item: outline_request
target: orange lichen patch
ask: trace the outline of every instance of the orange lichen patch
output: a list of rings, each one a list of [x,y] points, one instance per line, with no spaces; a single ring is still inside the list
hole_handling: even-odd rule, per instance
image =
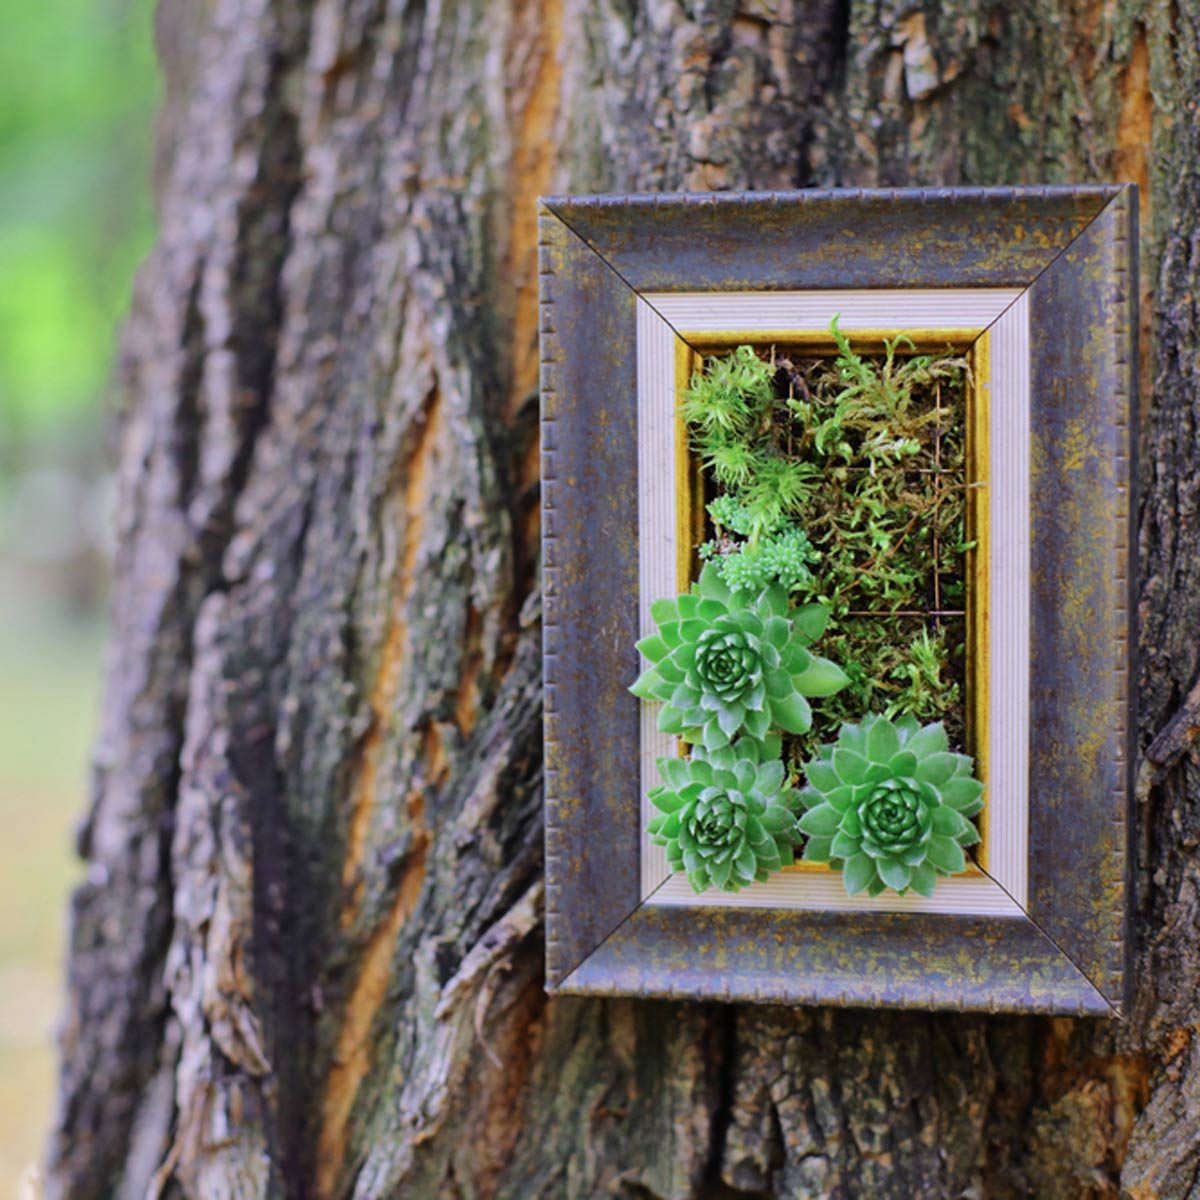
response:
[[[416,418],[417,429],[416,442],[409,455],[404,476],[405,546],[397,584],[398,607],[402,607],[411,597],[416,579],[415,566],[420,547],[428,498],[427,485],[433,460],[444,447],[445,416],[440,391],[435,383],[428,394],[420,416]]]
[[[478,1110],[465,1114],[464,1126],[471,1131],[469,1163],[475,1173],[472,1180],[476,1194],[482,1197],[494,1196],[522,1128],[521,1115],[529,1079],[543,1040],[546,998],[540,979],[532,978],[523,987],[513,1003],[488,1032],[488,1046],[503,1065],[498,1068],[484,1056],[480,1066],[487,1076],[482,1086],[473,1090]]]
[[[393,619],[389,625],[370,702],[373,715],[359,754],[359,766],[352,789],[350,817],[342,876],[343,887],[349,894],[349,900],[340,914],[340,928],[346,929],[356,917],[361,900],[362,884],[358,877],[364,855],[369,824],[375,801],[383,724],[397,692],[405,638],[405,626],[400,620]]]
[[[1043,1059],[1038,1079],[1046,1102],[1051,1106],[1085,1101],[1099,1141],[1094,1151],[1111,1170],[1118,1171],[1123,1161],[1136,1119],[1149,1100],[1152,1061],[1148,1055],[1121,1053],[1098,1056],[1077,1056],[1075,1040],[1080,1033],[1079,1023],[1069,1018],[1055,1018],[1049,1022],[1048,1035],[1043,1046]]]
[[[514,22],[518,31],[533,28],[532,45],[514,66],[510,92],[517,99],[514,120],[515,143],[511,157],[513,187],[509,258],[510,276],[515,284],[515,304],[512,336],[513,356],[509,411],[514,414],[523,400],[538,387],[538,349],[537,198],[551,189],[555,142],[554,130],[560,108],[562,67],[560,57],[562,34],[562,0],[546,0],[542,3],[521,3]]]
[[[1009,117],[1018,128],[1023,132],[1029,131],[1034,124],[1033,120],[1022,106],[1016,102],[1009,103],[1007,110]]]
[[[415,909],[424,883],[430,838],[425,819],[423,791],[415,788],[406,801],[412,839],[397,891],[389,911],[372,934],[362,954],[360,971],[341,1017],[341,1024],[322,1106],[316,1162],[316,1196],[324,1200],[337,1194],[345,1151],[349,1120],[358,1091],[371,1065],[372,1027],[386,997],[397,938],[404,924]]]
[[[437,790],[444,783],[449,771],[449,765],[445,753],[442,732],[448,726],[436,722],[432,722],[425,726],[422,747],[425,770],[425,782],[430,789]],[[409,804],[409,816],[413,817],[413,803],[410,795]]]
[[[1149,167],[1152,142],[1154,108],[1150,77],[1149,51],[1145,30],[1139,26],[1129,59],[1121,81],[1120,100],[1114,167],[1115,179],[1135,183],[1139,190],[1139,232],[1142,244],[1149,245],[1151,204],[1150,173]],[[1151,335],[1152,331],[1152,281],[1149,258],[1146,254],[1140,282],[1140,308],[1139,353],[1140,367],[1139,392],[1143,405],[1148,405],[1152,387]]]
[[[1118,180],[1136,182],[1145,199],[1149,190],[1149,160],[1152,134],[1153,104],[1150,86],[1149,53],[1145,32],[1139,27],[1121,83],[1121,96],[1114,166]]]
[[[339,927],[347,930],[358,916],[363,890],[359,876],[365,852],[371,815],[374,810],[383,733],[388,728],[403,674],[403,667],[408,650],[408,630],[402,614],[411,597],[416,577],[417,558],[424,526],[426,491],[432,462],[444,442],[445,419],[439,389],[432,387],[419,416],[415,419],[416,439],[403,473],[403,508],[405,524],[405,544],[394,587],[394,597],[370,699],[371,720],[358,755],[357,770],[351,790],[351,806],[342,879],[347,899],[339,918]]]
[[[1112,1161],[1117,1167],[1123,1162],[1136,1119],[1150,1099],[1151,1059],[1145,1055],[1121,1054],[1109,1061],[1106,1071],[1112,1098]]]
[[[538,481],[540,475],[541,459],[541,443],[539,437],[534,437],[517,462],[516,477],[516,491],[521,492],[528,487]],[[536,505],[531,507],[536,518],[537,514]]]
[[[1166,1038],[1162,1053],[1163,1061],[1169,1064],[1176,1060],[1190,1048],[1193,1035],[1193,1030],[1187,1027],[1180,1027],[1171,1031]]]
[[[468,605],[467,624],[464,636],[465,652],[462,673],[456,692],[454,709],[456,725],[464,738],[469,737],[475,726],[478,714],[479,694],[478,679],[483,657],[480,647],[482,624],[480,615],[473,605]]]
[[[1161,1200],[1161,1194],[1150,1185],[1145,1185],[1138,1182],[1125,1185],[1126,1193],[1131,1200]]]

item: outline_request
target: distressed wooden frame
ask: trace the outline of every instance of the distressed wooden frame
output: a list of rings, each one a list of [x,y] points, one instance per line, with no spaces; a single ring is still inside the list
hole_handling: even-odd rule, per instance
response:
[[[1128,990],[1131,606],[1129,600],[1136,363],[1136,191],[1130,186],[734,195],[548,198],[540,203],[545,671],[547,988],[554,992],[1119,1015]],[[1004,338],[1021,311],[1028,382],[1028,535],[1027,680],[1027,685],[1028,766],[1018,772],[1028,791],[1023,893],[997,884],[1008,900],[993,906],[800,898],[786,904],[768,891],[740,903],[678,895],[652,871],[642,845],[641,704],[625,690],[638,673],[641,589],[638,487],[658,460],[639,461],[639,396],[644,396],[649,331],[664,325],[674,339],[747,326],[739,298],[752,295],[769,315],[755,328],[794,330],[806,302],[824,319],[829,303],[860,293],[859,329],[872,327],[871,304],[891,293],[931,306],[944,327],[945,300],[1009,289],[998,311],[962,323],[972,338]]]

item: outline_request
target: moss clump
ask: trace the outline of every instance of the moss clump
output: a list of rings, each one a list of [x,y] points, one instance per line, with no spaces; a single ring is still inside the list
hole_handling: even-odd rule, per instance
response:
[[[746,346],[707,359],[685,392],[681,408],[703,467],[710,536],[697,552],[718,568],[729,587],[748,589],[782,583],[796,603],[821,602],[832,613],[821,651],[844,666],[851,684],[813,705],[813,729],[788,743],[795,764],[836,733],[839,724],[870,712],[944,721],[952,745],[962,746],[965,660],[966,458],[965,441],[968,364],[953,352],[917,355],[905,337],[886,343],[882,354],[858,354],[833,322],[837,356]]]

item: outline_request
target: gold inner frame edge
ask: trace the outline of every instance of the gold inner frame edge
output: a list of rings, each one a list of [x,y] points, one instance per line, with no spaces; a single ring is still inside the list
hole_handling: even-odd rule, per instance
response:
[[[973,756],[977,775],[986,787],[988,780],[990,601],[989,574],[990,523],[986,492],[990,447],[990,333],[980,328],[941,328],[910,333],[902,329],[871,329],[846,331],[847,338],[859,353],[881,352],[885,341],[901,336],[911,339],[914,353],[955,350],[966,355],[970,369],[966,400],[967,539],[975,544],[966,561],[966,645],[965,750]],[[741,345],[799,347],[810,353],[836,353],[836,344],[828,332],[768,331],[678,332],[675,345],[675,441],[677,580],[680,592],[688,589],[696,576],[696,550],[704,534],[703,478],[699,461],[691,454],[687,429],[678,407],[699,358]],[[986,872],[988,857],[989,807],[986,803],[977,820],[981,840],[968,858],[967,876]],[[826,864],[798,862],[783,872],[830,873]]]

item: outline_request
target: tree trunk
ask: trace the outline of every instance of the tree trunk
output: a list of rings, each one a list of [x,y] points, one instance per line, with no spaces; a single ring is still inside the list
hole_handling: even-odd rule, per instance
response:
[[[48,1156],[49,1195],[73,1197],[505,1198],[1012,1197],[1200,1197],[1200,769],[1192,741],[1200,725],[1200,238],[1200,0],[1061,0],[649,1],[163,0],[158,33],[168,88],[159,141],[160,242],[141,274],[123,346],[119,435],[122,490],[112,653],[91,808],[80,838],[88,879],[75,897],[58,1126]],[[545,999],[542,978],[535,196],[543,192],[1112,181],[1143,185],[1143,448],[1137,1005],[1129,1022]]]

